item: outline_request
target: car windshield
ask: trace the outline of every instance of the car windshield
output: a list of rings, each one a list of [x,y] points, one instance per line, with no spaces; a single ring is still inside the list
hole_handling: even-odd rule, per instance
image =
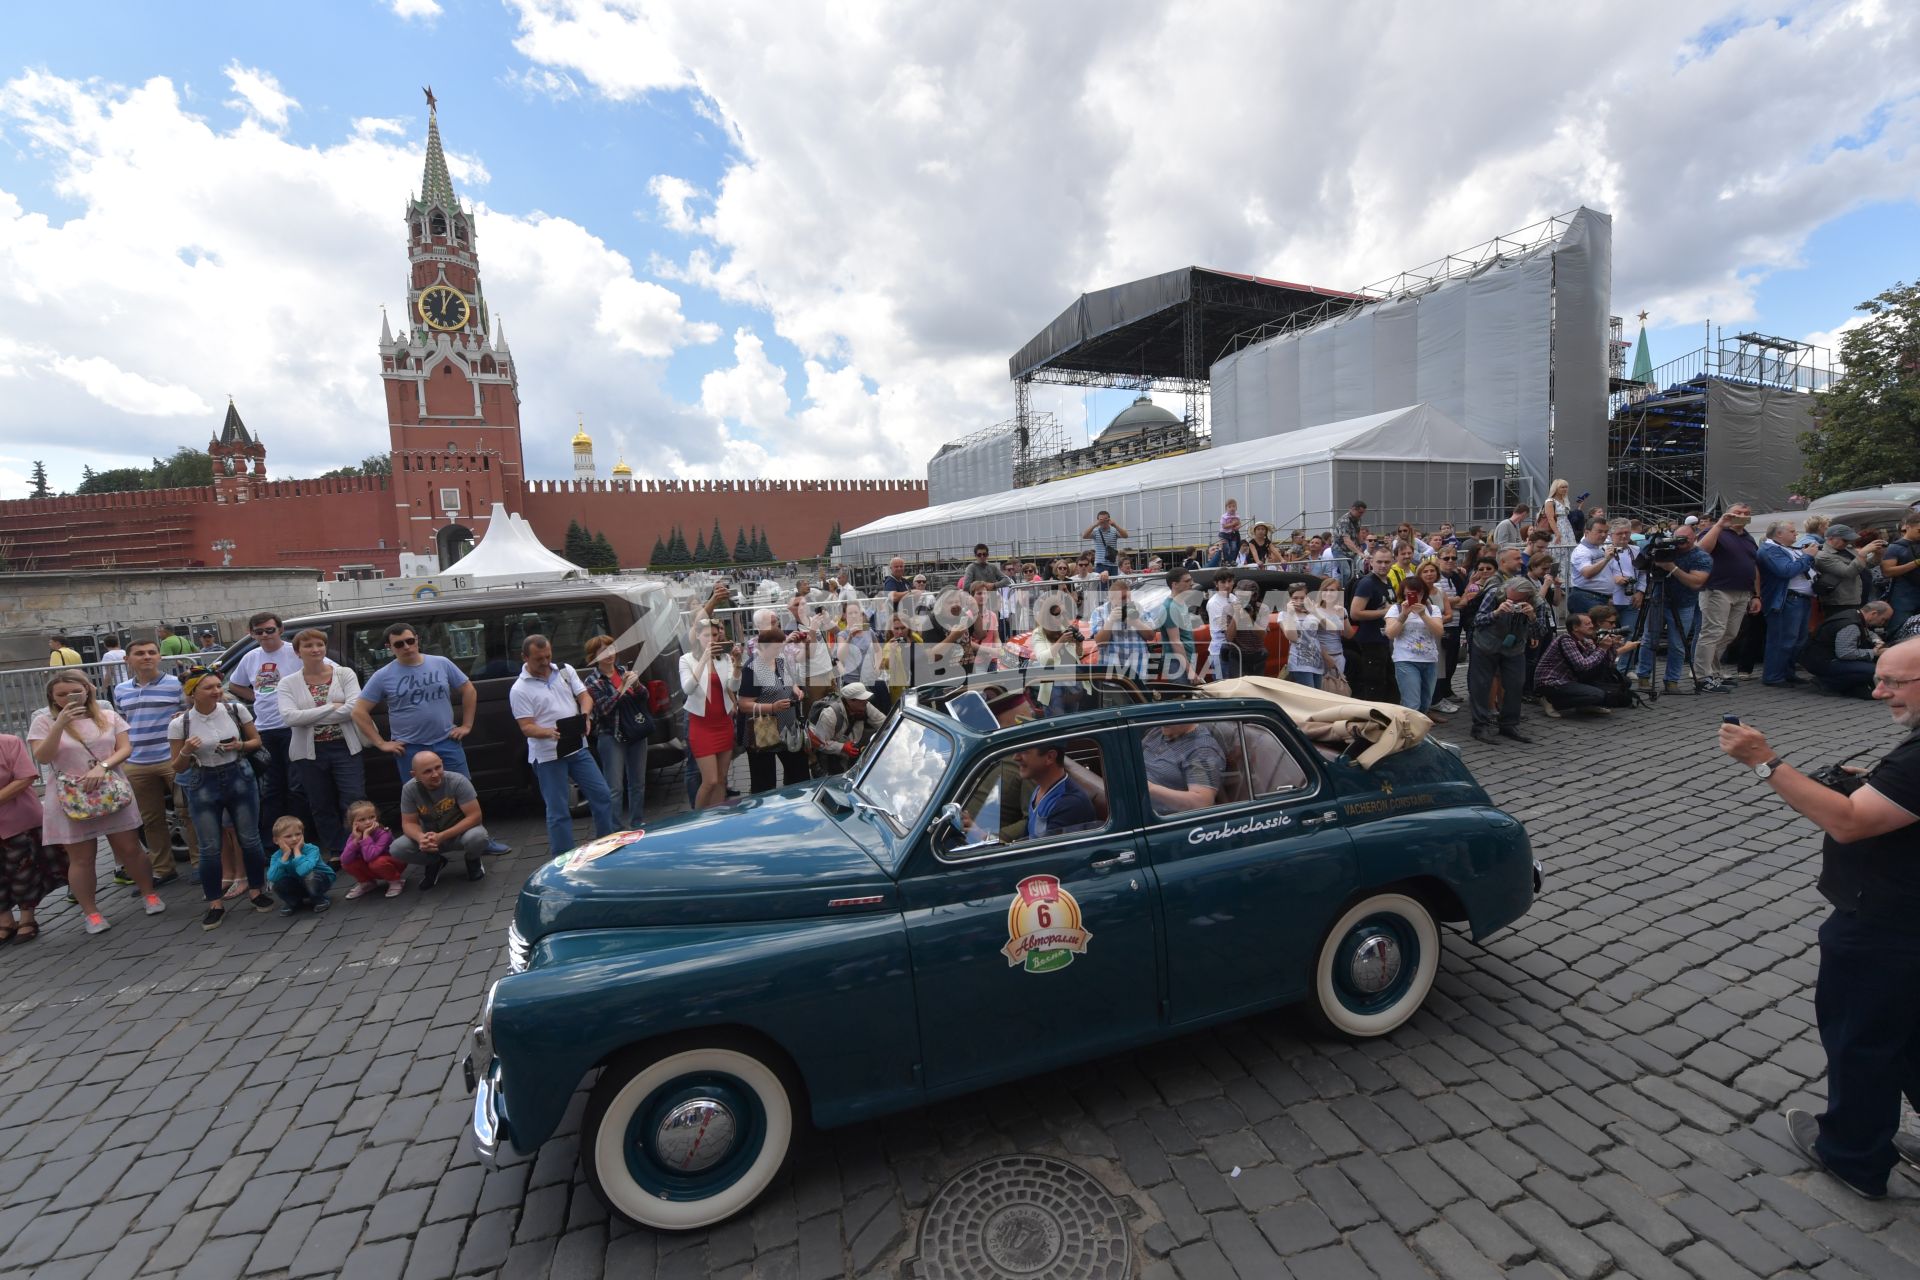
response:
[[[898,834],[906,834],[924,814],[951,759],[954,745],[945,734],[910,716],[898,716],[884,738],[868,754],[866,764],[853,787],[857,797],[886,811]]]

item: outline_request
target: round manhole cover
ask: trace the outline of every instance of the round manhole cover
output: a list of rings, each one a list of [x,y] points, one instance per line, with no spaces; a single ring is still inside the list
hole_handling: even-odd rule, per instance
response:
[[[940,1189],[926,1212],[917,1253],[924,1278],[934,1280],[1126,1280],[1131,1270],[1131,1247],[1119,1206],[1097,1179],[1075,1165],[1048,1157],[1018,1155],[993,1158],[962,1171]]]

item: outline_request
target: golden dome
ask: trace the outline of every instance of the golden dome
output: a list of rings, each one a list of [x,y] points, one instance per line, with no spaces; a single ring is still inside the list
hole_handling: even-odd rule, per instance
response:
[[[585,431],[583,417],[571,442],[572,448],[577,451],[592,450],[592,439]]]
[[[623,455],[613,468],[611,473],[614,478],[632,478],[633,470],[625,463]]]

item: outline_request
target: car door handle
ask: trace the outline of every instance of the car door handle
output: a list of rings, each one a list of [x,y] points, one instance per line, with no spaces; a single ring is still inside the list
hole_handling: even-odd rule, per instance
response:
[[[1109,858],[1095,861],[1090,864],[1090,868],[1094,870],[1106,870],[1122,866],[1132,866],[1136,861],[1136,854],[1132,851],[1126,851]]]
[[[1329,810],[1318,816],[1301,819],[1301,826],[1308,827],[1322,825],[1336,821],[1339,815],[1336,811]]]

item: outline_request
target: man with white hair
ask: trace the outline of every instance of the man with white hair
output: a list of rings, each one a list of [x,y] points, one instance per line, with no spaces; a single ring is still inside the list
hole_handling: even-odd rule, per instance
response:
[[[1920,1089],[1913,1052],[1920,1039],[1920,861],[1913,858],[1915,823],[1920,820],[1920,695],[1920,643],[1897,644],[1880,655],[1871,690],[1908,734],[1870,771],[1839,786],[1822,783],[1781,759],[1758,729],[1730,722],[1719,727],[1719,747],[1824,832],[1818,888],[1834,909],[1818,930],[1820,953],[1814,1008],[1828,1067],[1825,1111],[1817,1117],[1796,1107],[1784,1115],[1792,1142],[1816,1165],[1865,1198],[1882,1199],[1896,1162],[1920,1170],[1920,1141],[1901,1132],[1902,1098]]]

